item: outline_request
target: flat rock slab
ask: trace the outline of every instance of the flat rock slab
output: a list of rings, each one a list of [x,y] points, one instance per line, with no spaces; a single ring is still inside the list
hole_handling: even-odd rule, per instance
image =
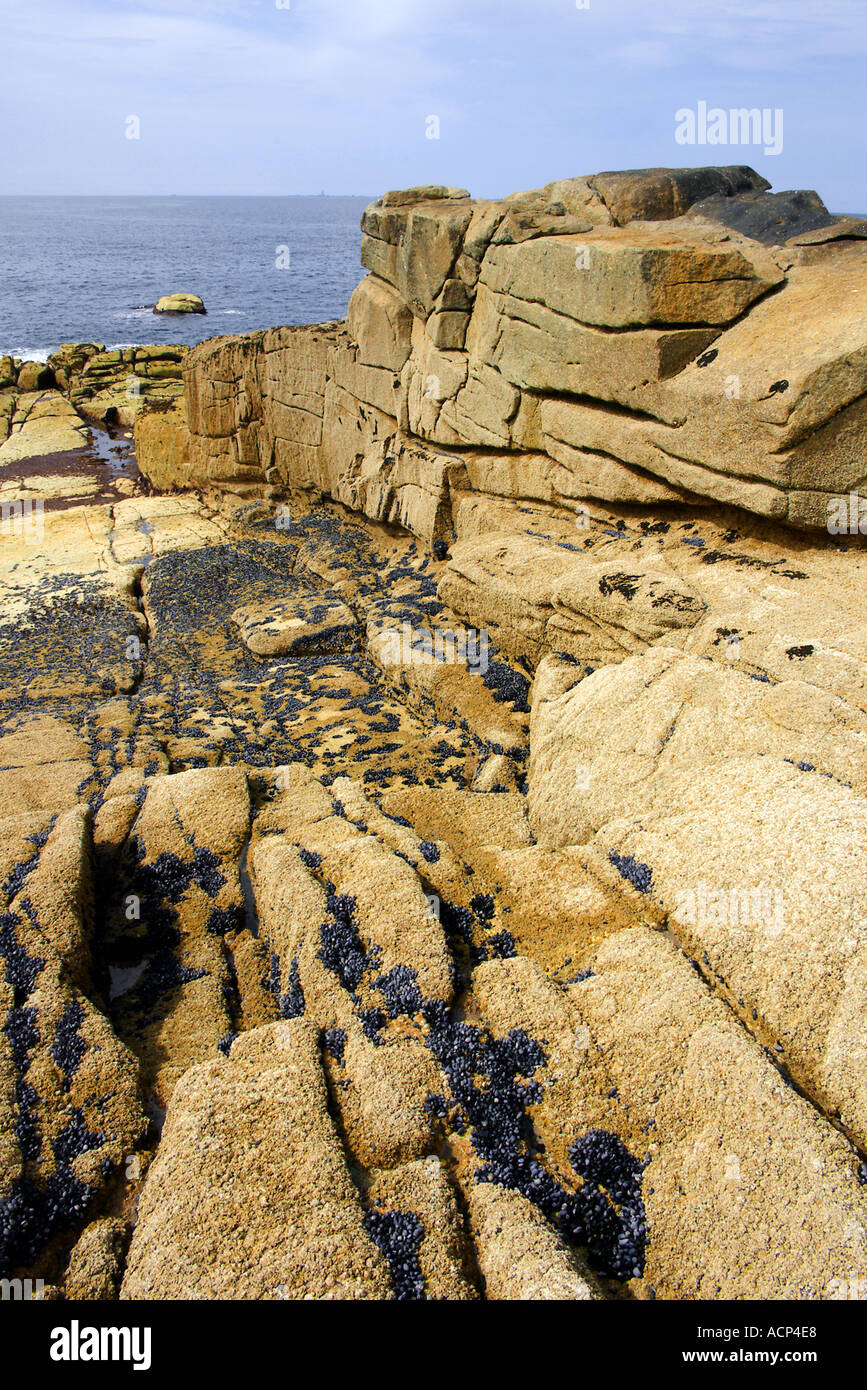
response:
[[[551,846],[586,843],[605,822],[617,816],[643,817],[652,805],[679,812],[679,802],[670,782],[710,768],[722,778],[733,759],[752,756],[782,761],[808,778],[832,779],[863,794],[867,787],[867,716],[856,707],[795,677],[780,682],[758,681],[731,667],[660,645],[647,652],[600,669],[554,700],[540,699],[534,714],[528,812],[539,842]]]
[[[18,396],[11,419],[8,438],[0,446],[0,465],[35,457],[82,448],[89,444],[89,431],[73,407],[59,392],[47,390],[23,393]]]
[[[551,237],[490,249],[484,261],[480,282],[495,292],[510,294],[515,300],[536,301],[543,284],[547,307],[581,323],[610,328],[670,325],[726,324],[739,317],[749,304],[783,279],[781,271],[754,241],[717,241],[687,224],[674,232],[664,226],[634,224],[624,228],[595,228],[590,235]]]
[[[351,609],[337,598],[314,594],[281,599],[274,602],[256,603],[235,609],[231,619],[239,627],[242,639],[250,651],[261,656],[286,655],[298,656],[352,650],[358,645],[358,625]]]

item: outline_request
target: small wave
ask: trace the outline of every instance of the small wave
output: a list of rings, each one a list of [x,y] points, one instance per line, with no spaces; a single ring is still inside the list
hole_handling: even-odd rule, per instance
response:
[[[136,306],[125,310],[114,310],[112,317],[120,319],[139,319],[145,317],[151,317],[153,313],[153,306]],[[216,308],[208,311],[209,316],[248,316],[249,311],[231,308],[227,309]]]
[[[7,356],[25,361],[31,361],[46,362],[49,356],[59,348],[59,344],[46,348],[13,347],[8,349],[0,347],[0,356]]]
[[[62,344],[58,343],[47,347],[41,348],[18,347],[6,348],[0,347],[0,357],[7,356],[25,361],[35,361],[45,363],[52,354],[59,352]],[[141,339],[131,341],[111,342],[106,344],[106,351],[113,351],[138,348],[143,345]],[[66,340],[72,342],[79,342],[90,341],[83,337]]]

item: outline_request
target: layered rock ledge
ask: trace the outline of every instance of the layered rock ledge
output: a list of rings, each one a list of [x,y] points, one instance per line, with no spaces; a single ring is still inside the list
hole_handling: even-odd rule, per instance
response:
[[[209,340],[185,359],[185,403],[172,418],[143,414],[137,428],[140,465],[157,485],[228,485],[233,490],[279,487],[308,498],[328,496],[374,519],[396,522],[428,542],[460,531],[459,514],[469,498],[508,498],[572,507],[585,498],[620,504],[723,503],[799,527],[826,528],[831,500],[863,488],[867,257],[867,226],[850,218],[834,219],[817,197],[765,194],[766,182],[749,169],[644,172],[566,180],[495,203],[474,200],[460,189],[428,188],[388,194],[364,212],[361,258],[369,273],[352,297],[346,322]]]

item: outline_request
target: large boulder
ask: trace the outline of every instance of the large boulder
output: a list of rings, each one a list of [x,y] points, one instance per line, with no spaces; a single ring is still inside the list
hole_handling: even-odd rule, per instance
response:
[[[55,383],[54,373],[51,366],[37,361],[24,361],[18,371],[17,378],[17,389],[21,392],[33,392],[53,387]]]
[[[358,361],[369,366],[384,368],[397,373],[401,371],[411,350],[412,313],[398,292],[386,282],[372,274],[362,280],[350,299],[347,316],[347,328],[350,339],[358,345]]]
[[[727,166],[678,169],[665,168],[597,173],[588,180],[589,185],[603,200],[617,225],[639,220],[665,220],[680,216],[701,200],[715,197],[722,203],[736,195],[770,188],[770,184],[748,166]]]

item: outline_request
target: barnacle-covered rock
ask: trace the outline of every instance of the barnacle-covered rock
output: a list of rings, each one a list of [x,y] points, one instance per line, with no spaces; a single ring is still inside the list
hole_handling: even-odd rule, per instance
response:
[[[569,1248],[531,1202],[514,1190],[489,1182],[470,1182],[464,1187],[480,1271],[484,1280],[484,1297],[493,1301],[593,1301],[604,1297],[594,1275]]]
[[[367,1230],[389,1260],[394,1296],[405,1299],[425,1299],[461,1301],[473,1299],[477,1294],[468,1276],[469,1254],[460,1211],[454,1191],[437,1157],[431,1157],[378,1174],[364,1196],[369,1210],[365,1222]]]
[[[303,1019],[253,1031],[235,1042],[230,1057],[191,1067],[172,1095],[159,1154],[148,1173],[121,1294],[124,1299],[372,1299],[388,1297],[391,1287],[387,1262],[365,1229],[364,1214],[329,1113],[314,1028]]]
[[[124,1221],[118,1218],[104,1217],[93,1222],[86,1228],[73,1248],[64,1278],[64,1295],[67,1300],[83,1300],[106,1301],[116,1299],[123,1273],[123,1256],[128,1234]]]
[[[238,608],[232,615],[232,621],[238,625],[242,639],[252,652],[259,656],[320,654],[330,651],[351,650],[356,643],[356,620],[350,609],[334,596],[314,594]]]
[[[158,1104],[164,1104],[176,1080],[191,1063],[212,1057],[233,1032],[237,1005],[231,959],[222,938],[243,923],[244,909],[238,864],[248,833],[250,810],[245,772],[241,768],[195,770],[153,780],[144,789],[144,799],[121,854],[101,945],[102,962],[108,974],[112,1015],[120,1035],[141,1059],[144,1077]]]
[[[75,983],[54,943],[61,933],[57,921],[44,931],[36,906],[27,895],[27,860],[18,868],[20,889],[0,919],[0,953],[3,982],[0,1063],[3,1073],[0,1089],[5,1111],[2,1174],[0,1178],[0,1264],[4,1272],[32,1267],[44,1258],[51,1260],[119,1172],[142,1139],[148,1126],[140,1102],[138,1069],[134,1057],[113,1032],[109,1022]],[[67,933],[74,940],[80,924],[73,913]]]

